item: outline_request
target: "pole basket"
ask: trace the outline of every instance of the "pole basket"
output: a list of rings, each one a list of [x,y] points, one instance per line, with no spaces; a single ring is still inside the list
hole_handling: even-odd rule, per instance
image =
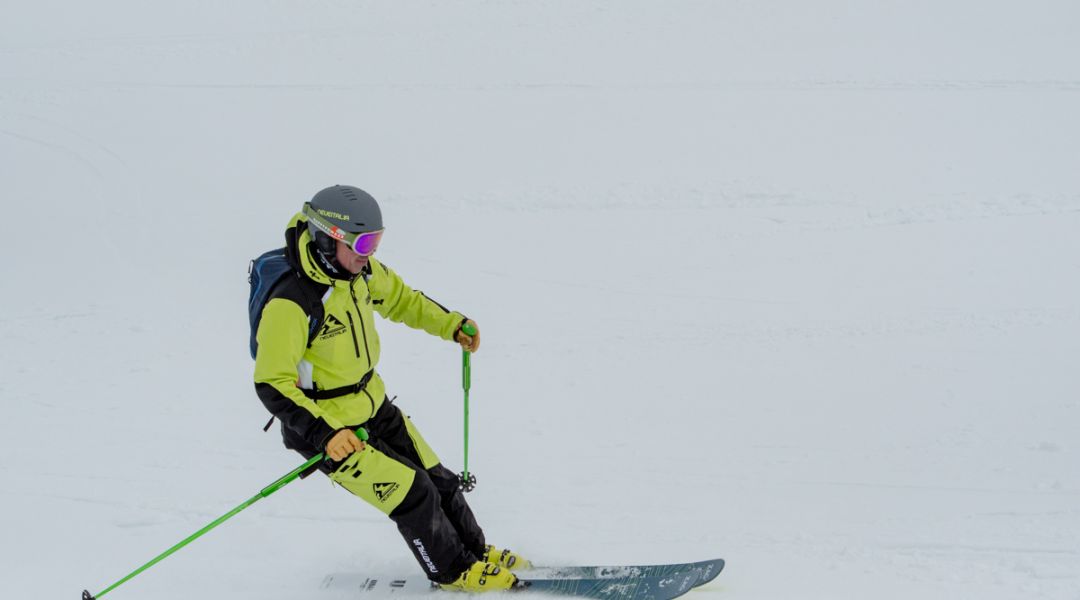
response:
[[[473,473],[464,473],[464,472],[458,475],[459,484],[458,485],[458,489],[466,493],[474,490],[478,481]]]

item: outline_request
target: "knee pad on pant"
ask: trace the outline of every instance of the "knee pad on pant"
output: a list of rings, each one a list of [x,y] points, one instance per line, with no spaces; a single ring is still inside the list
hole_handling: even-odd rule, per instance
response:
[[[403,501],[413,485],[416,474],[414,470],[367,445],[363,450],[353,453],[329,476],[333,481],[388,515]]]
[[[408,492],[390,516],[395,518],[415,510],[428,511],[440,510],[441,497],[438,490],[425,472],[417,471],[411,486]]]

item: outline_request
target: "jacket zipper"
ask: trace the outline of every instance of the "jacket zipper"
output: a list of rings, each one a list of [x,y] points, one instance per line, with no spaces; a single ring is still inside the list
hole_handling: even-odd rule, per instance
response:
[[[360,358],[359,348],[358,341],[355,335],[355,325],[351,313],[346,312],[350,325],[350,331],[354,345],[355,354],[357,358]]]
[[[368,340],[366,334],[366,330],[362,316],[362,314],[358,306],[358,302],[356,298],[353,286],[351,281],[349,287],[351,297],[359,319],[361,330],[365,345],[365,350],[367,357],[369,369],[374,366],[371,363],[370,350],[368,346]],[[358,349],[357,351],[357,356],[359,357]],[[354,334],[354,342],[356,341]]]

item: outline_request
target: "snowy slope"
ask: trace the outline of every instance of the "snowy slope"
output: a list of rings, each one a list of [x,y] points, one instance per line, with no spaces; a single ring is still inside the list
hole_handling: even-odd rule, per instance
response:
[[[11,598],[73,598],[85,587],[97,592],[302,462],[260,429],[267,417],[251,388],[244,309],[247,260],[278,243],[284,223],[315,190],[334,183],[359,184],[382,200],[388,231],[379,255],[411,284],[479,321],[485,342],[474,360],[472,458],[480,485],[470,498],[490,538],[547,563],[675,561],[724,556],[730,564],[719,580],[692,595],[719,599],[1080,599],[1080,378],[1080,73],[1077,4],[1064,2],[546,2],[192,2],[171,4],[107,1],[9,4],[0,25],[0,169],[9,224],[2,239],[1,294],[0,566]],[[287,487],[108,596],[112,598],[332,598],[316,585],[330,571],[414,572],[416,565],[390,522],[320,478]],[[389,323],[382,327],[384,378],[449,466],[461,468],[460,359],[455,347]]]

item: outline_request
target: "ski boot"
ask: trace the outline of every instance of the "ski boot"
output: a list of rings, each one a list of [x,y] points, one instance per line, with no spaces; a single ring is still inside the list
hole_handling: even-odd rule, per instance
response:
[[[504,591],[512,589],[517,582],[517,577],[508,570],[496,565],[477,560],[453,582],[439,586],[445,590],[467,592],[471,593],[493,591]]]
[[[532,565],[530,561],[508,549],[501,550],[492,545],[487,545],[483,554],[480,560],[516,571],[532,569]]]

